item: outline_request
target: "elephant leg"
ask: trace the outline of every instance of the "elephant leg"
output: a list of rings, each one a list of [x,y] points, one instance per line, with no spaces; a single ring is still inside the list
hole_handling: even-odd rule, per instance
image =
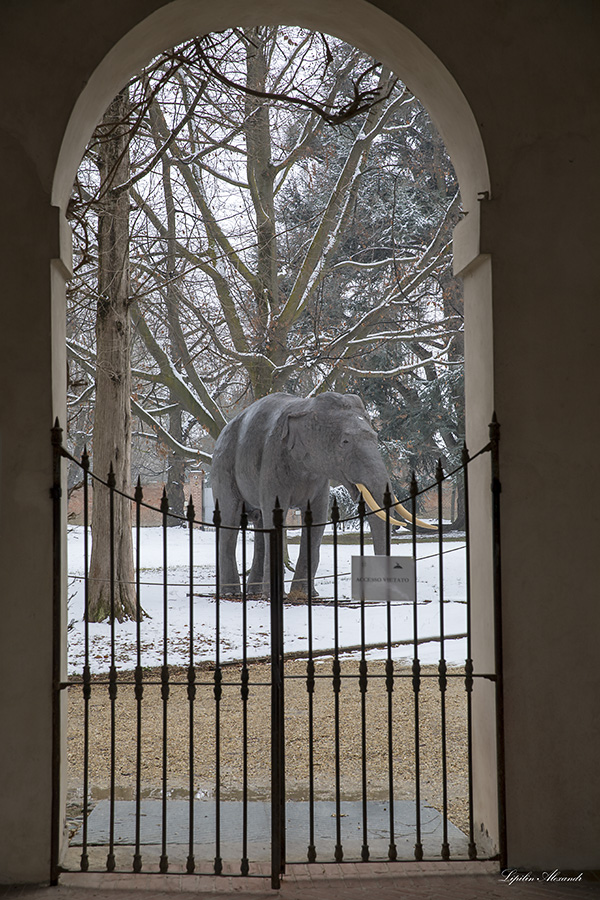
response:
[[[265,536],[262,530],[262,518],[259,514],[255,523],[253,561],[247,577],[247,591],[248,595],[263,595],[263,578],[264,566],[265,544]]]
[[[328,499],[328,489],[322,495],[318,497],[312,505],[313,521],[318,524],[310,528],[310,550],[311,562],[310,581],[312,593],[312,597],[319,597],[314,585],[314,579],[319,564],[321,543],[325,527],[324,523],[327,515]],[[308,528],[302,527],[300,549],[292,583],[288,594],[289,600],[303,600],[308,598]]]
[[[263,557],[263,566],[258,580],[262,583],[262,592],[265,597],[270,597],[271,576],[270,567],[270,535],[266,533],[262,533]],[[272,523],[273,517],[273,508],[264,508],[262,512],[262,521]],[[287,505],[281,506],[283,521],[285,522],[289,508]]]
[[[238,532],[237,528],[222,527],[219,532],[219,566],[220,592],[222,596],[240,596],[240,581],[236,558],[236,551]],[[241,503],[233,499],[221,507],[221,520],[223,524],[230,525],[240,521],[241,509]]]
[[[376,555],[386,555],[386,523],[376,516],[372,514],[368,517],[368,521],[373,541],[373,553]]]

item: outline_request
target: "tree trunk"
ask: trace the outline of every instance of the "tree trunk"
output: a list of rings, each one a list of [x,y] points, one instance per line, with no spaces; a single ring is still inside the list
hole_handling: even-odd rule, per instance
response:
[[[171,357],[178,372],[183,370],[183,358],[188,352],[180,321],[180,312],[179,295],[175,286],[177,274],[176,237],[176,212],[171,180],[170,163],[166,157],[162,159],[163,181],[167,218],[167,250],[166,259],[167,263],[166,296],[167,320]],[[177,515],[185,516],[184,482],[185,478],[185,461],[171,449],[168,454],[167,493],[170,510]],[[174,439],[181,443],[183,439],[182,416],[182,409],[178,406],[169,413],[169,432]],[[168,526],[177,526],[181,524],[180,520],[169,516],[166,521]],[[171,404],[178,404],[177,398],[171,390],[169,399]],[[161,146],[157,134],[157,145]]]
[[[264,338],[260,351],[273,362],[282,362],[287,353],[277,347],[277,339],[273,332],[273,318],[279,312],[278,255],[274,193],[275,171],[272,163],[271,128],[268,102],[248,94],[245,99],[245,113],[244,128],[247,150],[247,175],[256,221],[257,255],[256,271],[259,288],[255,296],[256,308]],[[246,75],[247,87],[257,91],[265,91],[267,84],[268,66],[266,43],[270,29],[255,28],[246,32],[247,44]],[[273,388],[271,367],[258,361],[251,373],[254,399],[267,395]]]
[[[179,516],[185,516],[185,498],[184,493],[185,471],[185,461],[173,451],[169,451],[168,462],[167,483],[166,488],[170,511]],[[169,414],[169,432],[175,440],[181,443],[183,438],[181,409],[178,408]],[[179,519],[169,516],[167,520],[167,526],[179,526],[183,524]]]
[[[101,180],[101,207],[98,217],[98,298],[96,322],[97,357],[95,417],[93,435],[93,461],[95,474],[105,480],[112,466],[115,487],[119,491],[130,493],[131,467],[130,347],[129,230],[129,191],[118,192],[113,189],[129,178],[128,128],[127,124],[128,98],[124,91],[111,104],[102,122],[99,161]],[[131,502],[113,490],[113,517],[111,529],[110,514],[111,491],[97,483],[94,488],[88,617],[91,622],[113,617],[120,621],[139,616],[134,586]],[[114,595],[111,599],[111,530],[114,535]]]

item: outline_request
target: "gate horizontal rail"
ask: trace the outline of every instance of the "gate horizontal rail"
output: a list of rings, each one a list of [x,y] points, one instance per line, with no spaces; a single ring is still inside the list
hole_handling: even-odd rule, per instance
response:
[[[471,458],[464,448],[461,465],[446,474],[439,463],[434,484],[420,489],[413,475],[408,503],[412,516],[408,546],[416,566],[437,558],[437,635],[420,634],[418,579],[412,600],[400,603],[390,597],[371,603],[363,594],[348,602],[339,535],[342,525],[355,524],[358,557],[366,556],[365,524],[373,514],[360,499],[357,514],[342,520],[335,501],[328,527],[331,531],[332,598],[318,598],[309,576],[303,612],[306,649],[285,649],[284,622],[297,607],[287,605],[284,583],[284,526],[280,508],[273,511],[273,527],[251,527],[245,511],[236,529],[241,535],[241,582],[237,610],[241,632],[241,651],[236,659],[224,658],[232,601],[221,584],[218,548],[222,533],[232,528],[220,521],[218,505],[212,523],[197,519],[191,497],[184,517],[173,513],[163,492],[159,580],[142,581],[142,508],[157,509],[144,501],[140,481],[133,496],[91,471],[86,451],[79,461],[64,448],[58,422],[53,430],[55,527],[55,597],[61,592],[61,458],[81,467],[83,490],[83,590],[84,666],[65,681],[55,678],[55,718],[58,723],[61,691],[68,690],[81,706],[80,825],[67,853],[68,867],[74,867],[77,846],[79,871],[233,874],[233,846],[237,847],[239,876],[270,876],[272,887],[278,887],[287,862],[453,859],[485,859],[476,843],[473,816],[473,688],[478,681],[494,682],[497,708],[501,859],[505,856],[501,656],[498,429],[493,422],[490,443]],[[492,460],[497,671],[476,672],[472,657],[472,603],[470,577],[469,466],[487,452]],[[92,673],[91,560],[90,488],[109,494],[110,552],[104,579],[110,594],[106,671]],[[443,485],[461,478],[465,497],[465,628],[449,632],[446,617],[452,602],[445,596],[447,538],[443,523]],[[135,659],[123,665],[118,655],[115,506],[120,496],[134,511]],[[263,535],[270,545],[269,654],[252,654],[258,637],[252,617],[258,604],[247,578],[250,535]],[[161,589],[161,662],[154,670],[145,665],[144,601],[153,588]],[[418,556],[417,500],[432,490],[437,498],[437,553]],[[172,590],[186,588],[187,620],[185,665],[170,660]],[[465,835],[454,826],[449,770],[458,751],[465,760],[466,795]],[[169,580],[169,518],[187,527],[187,577]],[[214,535],[214,580],[206,582],[206,560],[196,561],[199,527]],[[386,556],[393,552],[391,520],[396,502],[387,491],[381,510],[386,520]],[[316,640],[317,618],[328,608],[333,640],[325,647]],[[465,664],[448,664],[446,653],[449,641],[465,640]],[[354,612],[360,641],[342,641],[342,616]],[[465,731],[458,739],[448,711],[460,701],[464,709]],[[59,872],[59,799],[53,808],[54,870]],[[119,761],[126,754],[134,773],[131,789],[123,787]],[[433,643],[440,647],[436,664],[421,660],[420,647]],[[211,634],[212,659],[201,659],[196,639]],[[382,614],[379,640],[367,640],[375,612]],[[62,644],[59,602],[55,603],[55,653]],[[398,636],[398,609],[412,628],[409,637]],[[412,660],[403,664],[394,653],[401,647],[412,648]],[[156,816],[156,844],[148,842],[148,817]],[[309,533],[324,523],[314,523],[308,509],[301,527]],[[60,791],[60,757],[55,753],[55,795]],[[185,746],[185,764],[173,741],[176,732]],[[211,623],[199,609],[202,597],[210,604]],[[122,724],[124,709],[132,711],[131,728]],[[437,771],[434,793],[428,783],[433,765]],[[99,802],[98,771],[107,797]],[[215,587],[209,594],[197,595],[197,588]],[[438,719],[433,740],[432,709]],[[308,573],[313,568],[308,540]],[[257,701],[265,691],[270,701]],[[98,737],[100,719],[106,730]],[[300,778],[296,756],[304,768]]]

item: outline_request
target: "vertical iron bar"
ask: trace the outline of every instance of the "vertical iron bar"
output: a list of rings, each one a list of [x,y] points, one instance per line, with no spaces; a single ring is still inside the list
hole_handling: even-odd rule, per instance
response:
[[[503,664],[502,605],[500,497],[501,487],[499,464],[499,451],[500,427],[495,412],[489,427],[491,456],[492,524],[493,554],[493,584],[494,606],[496,698],[496,718],[498,781],[498,805],[500,862],[501,868],[506,868],[507,864],[506,796],[505,773]]]
[[[136,624],[136,647],[135,696],[137,709],[136,748],[136,790],[135,813],[135,848],[133,862],[133,871],[138,874],[142,869],[141,844],[141,768],[142,746],[141,738],[142,724],[143,675],[141,663],[141,563],[141,504],[143,497],[140,477],[138,476],[135,495],[136,569],[136,604],[138,612]]]
[[[283,513],[277,498],[273,514],[273,528],[269,531],[270,553],[271,627],[271,763],[272,771],[271,822],[272,833],[271,860],[271,885],[275,890],[280,887],[282,873],[285,866],[285,800],[283,688]]]
[[[89,507],[89,457],[85,446],[81,461],[83,476],[83,511],[84,545],[84,658],[83,680],[84,723],[83,801],[82,850],[80,868],[82,872],[87,872],[89,868],[88,841],[89,781],[89,703],[91,697],[91,675],[89,661]]]
[[[309,864],[316,861],[314,791],[314,708],[315,666],[313,656],[313,590],[312,567],[312,549],[311,545],[313,514],[308,500],[305,515],[305,521],[307,548],[307,558],[308,580],[307,584],[308,606],[308,651],[307,674],[308,710],[309,791],[309,842],[307,850],[307,857]]]
[[[388,851],[388,859],[394,862],[397,858],[397,847],[395,842],[394,799],[394,765],[393,742],[393,701],[394,679],[394,667],[392,657],[392,621],[390,592],[388,587],[386,608],[387,626],[386,686],[388,701],[388,756],[389,808],[389,827],[390,839]],[[392,500],[389,484],[384,493],[384,502],[386,521],[386,556],[391,556],[390,511]]]
[[[52,658],[52,776],[50,878],[52,885],[58,884],[59,870],[60,843],[62,830],[62,814],[60,797],[61,755],[61,658],[63,634],[62,613],[63,576],[62,556],[63,552],[62,523],[62,429],[56,417],[51,433],[53,460],[52,485],[50,492],[52,503],[53,541],[53,559]]]
[[[386,545],[385,553],[386,557],[391,555],[391,532],[390,513],[392,500],[389,483],[387,485],[384,494],[385,522],[385,547]]]
[[[221,516],[218,500],[214,508],[213,521],[216,529],[215,546],[216,555],[215,638],[215,659],[214,682],[215,714],[215,846],[214,873],[218,876],[222,874],[223,868],[221,854],[221,759],[220,755],[221,745],[221,732],[220,705],[222,694],[222,675],[220,661],[220,563],[219,565]]]
[[[161,500],[163,551],[163,663],[161,670],[162,721],[163,727],[162,736],[162,843],[159,870],[163,875],[168,872],[167,834],[168,790],[167,786],[168,768],[168,709],[169,687],[168,650],[168,614],[167,541],[168,525],[167,520],[169,505],[165,487]]]
[[[191,493],[186,514],[189,531],[189,652],[188,681],[187,688],[189,707],[189,817],[189,836],[188,856],[186,862],[186,874],[192,874],[195,870],[194,845],[194,710],[194,703],[196,695],[194,656],[194,558],[193,531],[195,512]]]
[[[284,646],[284,598],[285,594],[284,579],[284,561],[285,551],[283,511],[274,517],[274,523],[278,532],[278,558],[277,569],[279,584],[278,591],[280,599],[279,634],[281,685],[279,700],[279,746],[281,783],[279,812],[281,825],[280,868],[281,875],[285,873],[286,857],[286,789],[285,766],[285,669]],[[278,499],[275,506],[279,506]]]
[[[243,503],[241,518],[242,548],[242,650],[243,654],[241,676],[242,722],[242,752],[243,756],[242,787],[242,854],[240,871],[242,875],[248,875],[249,871],[248,848],[248,714],[249,674],[247,662],[247,576],[246,572],[247,560],[247,537],[248,517]]]
[[[370,855],[368,840],[367,769],[366,724],[366,698],[368,679],[368,670],[366,658],[366,616],[364,590],[364,586],[361,590],[360,608],[361,658],[359,664],[359,689],[361,693],[361,764],[362,786],[362,827],[363,837],[361,851],[361,861],[368,862]],[[364,520],[366,511],[364,499],[361,492],[358,505],[360,545],[360,556],[364,558]]]
[[[477,858],[477,850],[474,834],[473,781],[472,703],[473,679],[472,639],[471,569],[470,542],[469,493],[469,477],[468,473],[469,455],[466,443],[463,444],[462,457],[464,495],[465,523],[466,573],[467,632],[467,656],[465,662],[465,685],[467,704],[467,754],[468,778],[469,830],[468,857],[473,860]]]
[[[336,829],[335,862],[340,863],[343,859],[343,851],[341,835],[341,770],[340,747],[340,709],[341,669],[339,655],[339,606],[338,583],[338,534],[339,512],[337,501],[334,497],[331,517],[333,528],[333,573],[334,595],[334,657],[332,666],[333,676],[334,706],[334,734],[335,756],[335,801]]]
[[[445,657],[444,590],[443,539],[442,513],[443,515],[442,492],[444,475],[441,460],[438,460],[436,472],[438,499],[438,522],[439,578],[440,632],[440,658],[438,666],[441,714],[441,747],[442,769],[442,798],[443,836],[441,853],[442,859],[446,860],[450,858],[447,817],[448,803],[447,770],[446,710],[447,668]]]
[[[418,646],[418,621],[417,570],[417,544],[416,503],[418,491],[418,484],[413,470],[410,487],[412,520],[412,549],[415,566],[415,591],[413,601],[413,635],[414,643],[412,673],[412,683],[414,695],[414,728],[415,750],[415,803],[416,837],[414,851],[414,856],[417,861],[423,860],[423,849],[421,829],[421,784],[420,761],[420,699],[421,669]]]
[[[109,490],[109,528],[110,550],[110,611],[111,647],[110,654],[111,662],[109,674],[110,724],[110,806],[109,849],[106,866],[109,873],[115,870],[114,840],[115,836],[115,808],[116,720],[117,673],[115,663],[115,546],[114,495],[116,480],[113,467],[111,462],[107,483]]]

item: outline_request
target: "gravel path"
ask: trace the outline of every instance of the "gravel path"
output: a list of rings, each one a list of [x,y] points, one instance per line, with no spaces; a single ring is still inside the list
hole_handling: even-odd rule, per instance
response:
[[[306,687],[306,660],[285,662],[286,788],[290,799],[308,800],[308,695]],[[465,679],[449,677],[446,695],[446,723],[449,820],[468,834],[466,708]],[[269,666],[264,663],[251,664],[248,709],[248,772],[250,799],[266,799],[270,792],[270,709]],[[342,681],[339,703],[342,799],[361,799],[362,776],[361,694],[358,679],[358,660],[341,661]],[[388,697],[385,685],[385,661],[374,660],[368,663],[369,682],[366,697],[366,730],[368,798],[385,799],[388,795]],[[316,685],[314,695],[314,762],[316,799],[334,798],[335,768],[334,698],[331,659],[315,663]],[[413,799],[415,775],[414,700],[410,670],[396,665],[393,698],[393,771],[395,794],[398,799]],[[421,793],[423,801],[442,810],[441,714],[438,678],[423,677],[419,696]],[[242,744],[242,708],[239,665],[223,669],[223,694],[221,704],[221,799],[237,799],[241,796]],[[169,797],[187,799],[189,779],[189,709],[185,669],[171,669],[167,719],[168,743],[167,764]],[[194,783],[197,796],[212,796],[215,782],[215,708],[212,672],[198,670],[194,717]],[[120,682],[116,704],[116,799],[135,798],[137,709],[131,672],[119,676]],[[107,684],[99,684],[100,677],[94,681],[90,703],[90,749],[89,772],[90,798],[94,801],[107,797],[110,781],[110,707]],[[142,706],[142,796],[161,797],[163,706],[160,685],[145,685]],[[76,686],[69,690],[68,760],[70,813],[74,819],[80,814],[82,797],[84,706],[81,690]],[[159,681],[160,670],[145,670],[144,681]],[[433,667],[423,667],[423,675],[434,673]]]

